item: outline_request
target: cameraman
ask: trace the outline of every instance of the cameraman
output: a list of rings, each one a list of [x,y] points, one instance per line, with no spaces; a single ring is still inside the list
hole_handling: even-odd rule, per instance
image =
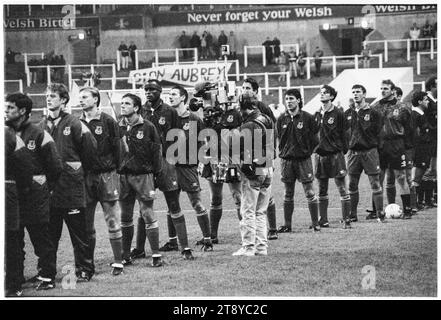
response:
[[[242,192],[241,207],[242,219],[240,222],[240,229],[242,241],[242,247],[232,254],[235,256],[266,256],[268,244],[267,235],[267,226],[265,216],[271,194],[271,186],[273,175],[273,170],[272,166],[274,150],[274,128],[274,122],[268,117],[260,113],[257,107],[257,101],[249,98],[241,99],[240,106],[244,121],[240,129],[240,142],[242,185]],[[261,150],[258,150],[259,146],[255,145],[261,137],[262,141],[260,146]]]

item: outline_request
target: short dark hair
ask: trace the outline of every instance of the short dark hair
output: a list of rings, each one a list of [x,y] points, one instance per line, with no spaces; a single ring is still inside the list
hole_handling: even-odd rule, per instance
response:
[[[100,104],[100,94],[98,89],[94,87],[84,87],[80,89],[79,92],[86,91],[90,92],[93,98],[97,97],[98,98],[97,102],[97,106],[101,105]]]
[[[137,113],[140,113],[142,105],[142,103],[141,98],[136,95],[131,93],[124,94],[122,98],[130,98],[132,101],[134,106],[139,108]]]
[[[171,89],[175,89],[179,90],[180,96],[185,96],[184,104],[185,103],[187,103],[188,99],[188,94],[187,90],[183,87],[179,85],[176,85],[171,88]]]
[[[412,99],[412,105],[415,107],[419,106],[419,101],[422,101],[427,94],[426,92],[422,91],[417,91],[413,94]]]
[[[337,95],[337,91],[332,87],[328,85],[323,85],[322,88],[326,90],[324,91],[328,93],[334,98],[330,101],[334,101]]]
[[[395,92],[397,96],[403,96],[403,92],[401,88],[399,87],[395,87]]]
[[[383,80],[382,83],[383,84],[389,85],[391,90],[394,90],[395,88],[395,84],[391,81],[393,80],[387,79],[385,80]]]
[[[436,87],[437,76],[430,76],[432,77],[428,78],[425,84],[426,90],[429,91],[434,87]]]
[[[17,93],[8,94],[6,98],[7,103],[8,102],[15,103],[15,106],[21,109],[25,108],[26,110],[26,117],[27,115],[28,117],[32,110],[33,104],[32,100],[26,95],[20,92],[15,92]]]
[[[66,103],[66,106],[70,99],[68,88],[63,84],[59,83],[51,83],[51,84],[47,86],[47,90],[52,92],[56,92],[60,97],[62,99],[66,99],[65,105]]]
[[[299,104],[299,108],[302,109],[303,106],[303,102],[301,94],[299,90],[295,89],[288,89],[285,94],[285,96],[294,96],[299,100],[300,100]]]
[[[353,85],[352,89],[361,89],[364,94],[366,94],[366,88],[362,85],[358,84],[354,84],[356,85]]]
[[[258,92],[259,86],[259,85],[255,79],[250,77],[245,79],[244,79],[243,83],[244,82],[250,83],[253,90],[253,91]]]

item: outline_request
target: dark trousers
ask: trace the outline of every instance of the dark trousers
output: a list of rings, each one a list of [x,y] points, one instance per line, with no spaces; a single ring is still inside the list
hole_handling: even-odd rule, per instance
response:
[[[419,51],[419,41],[413,40],[411,40],[411,50],[414,51]]]
[[[320,76],[320,72],[321,66],[322,61],[321,60],[317,60],[316,62],[315,60],[316,75],[319,76]]]
[[[5,245],[5,289],[13,291],[21,289],[21,285],[23,281],[23,263],[20,257],[22,256],[22,252],[20,248],[20,240],[19,231],[15,230],[14,231],[6,230]]]
[[[21,226],[19,232],[20,258],[21,264],[21,268],[23,268],[25,257],[24,247],[25,247],[24,239],[25,235],[24,231],[25,227],[28,232],[32,245],[33,245],[35,254],[38,258],[38,263],[37,267],[38,271],[38,275],[44,278],[48,278],[54,280],[56,273],[56,262],[54,252],[54,248],[49,235],[49,226],[47,222],[43,223],[31,224],[25,226]],[[23,269],[22,272],[23,275]]]
[[[75,262],[76,273],[83,271],[92,274],[96,271],[94,269],[93,258],[89,249],[88,237],[86,230],[85,208],[78,208],[79,212],[74,214],[70,214],[71,209],[67,208],[58,208],[52,207],[50,210],[49,232],[52,243],[54,247],[53,253],[54,257],[54,261],[56,261],[56,256],[58,249],[59,241],[61,237],[63,225],[63,221],[66,223],[70,236],[73,247]]]

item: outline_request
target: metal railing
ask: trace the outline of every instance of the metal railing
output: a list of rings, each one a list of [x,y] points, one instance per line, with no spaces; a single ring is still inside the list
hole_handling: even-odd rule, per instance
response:
[[[427,52],[422,52],[418,51],[417,54],[417,75],[420,75],[421,73],[421,56],[424,55],[430,55],[430,59],[432,60],[434,59],[434,55],[438,53],[433,51]]]
[[[5,83],[18,83],[19,88],[19,92],[23,93],[23,83],[22,79],[16,79],[18,80],[13,79],[15,80],[4,80]]]
[[[248,50],[251,49],[260,49],[262,53],[262,64],[265,68],[266,64],[266,50],[265,46],[261,45],[248,45],[244,46],[244,67],[248,67]],[[295,47],[296,51],[296,54],[299,55],[300,48],[298,43],[294,43],[296,44],[281,44],[280,46],[280,50],[283,51],[283,48],[290,47]],[[275,46],[270,46],[273,47]]]

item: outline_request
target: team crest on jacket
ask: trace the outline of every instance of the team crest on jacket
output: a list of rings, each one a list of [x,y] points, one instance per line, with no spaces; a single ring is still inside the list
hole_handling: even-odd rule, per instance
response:
[[[161,125],[164,125],[165,123],[165,118],[164,117],[160,117],[159,121],[157,122]]]
[[[332,117],[331,116],[328,120],[328,124],[332,125],[334,122],[334,118]]]
[[[303,127],[303,122],[299,122],[297,126],[298,129],[302,129]]]
[[[138,131],[136,136],[138,140],[139,138],[139,140],[143,139],[144,135],[143,131]]]
[[[364,116],[364,120],[367,121],[371,120],[370,119],[370,115],[368,114],[367,114]]]
[[[393,116],[398,116],[399,114],[399,110],[397,109],[396,108],[393,112]]]
[[[63,133],[66,137],[67,136],[70,135],[71,131],[71,129],[68,125],[68,127],[65,127]]]
[[[189,130],[190,126],[190,123],[188,122],[184,124],[183,129],[184,130]]]
[[[36,140],[29,140],[27,147],[29,150],[34,150],[36,146],[35,141]]]
[[[231,121],[232,123],[234,119],[233,115],[229,115],[227,119],[227,122],[231,123]]]
[[[97,126],[95,130],[95,134],[100,135],[101,135],[103,131],[102,130],[102,126]]]

